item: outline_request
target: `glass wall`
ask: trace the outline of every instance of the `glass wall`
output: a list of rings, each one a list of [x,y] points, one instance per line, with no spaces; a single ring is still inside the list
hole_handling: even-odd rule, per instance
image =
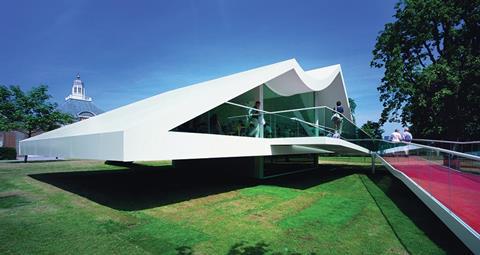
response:
[[[249,115],[249,109],[225,103],[173,129],[172,131],[215,134],[243,136],[254,136],[258,135],[254,132]],[[253,107],[256,101],[260,101],[260,88],[257,87],[229,101],[230,102],[248,107]]]
[[[272,112],[287,110],[297,109],[311,107],[315,107],[315,93],[313,92],[298,94],[290,96],[282,96],[276,93],[272,90],[266,85],[263,85],[263,90],[264,110]]]
[[[283,112],[276,114],[269,115],[266,119],[265,130],[265,137],[288,137],[311,136],[315,136],[314,128],[305,123],[315,123],[315,110],[295,111],[288,111],[289,110],[313,107],[315,106],[315,93],[313,92],[298,94],[290,96],[281,96],[267,86],[267,85],[263,85],[263,94],[264,110],[270,112],[286,111],[288,112]],[[292,119],[297,120],[299,121],[292,121]]]
[[[315,123],[315,110],[288,111],[277,114],[262,113],[262,111],[256,112],[258,116],[252,116],[249,108],[253,108],[256,101],[262,101],[263,96],[263,104],[259,108],[269,112],[295,109],[314,106],[314,93],[307,93],[295,95],[287,97],[280,96],[263,84],[229,101],[235,105],[225,103],[187,122],[172,130],[172,131],[215,134],[258,137],[272,138],[277,137],[292,137],[315,136],[315,128],[307,123]],[[263,89],[263,95],[260,94]]]
[[[371,150],[375,150],[372,138],[345,117],[336,120],[334,111],[327,107],[316,107],[312,109],[301,109],[314,107],[315,97],[313,92],[284,97],[277,94],[266,86],[262,85],[247,92],[177,127],[171,131],[229,135],[270,138],[326,136],[344,139]],[[264,104],[259,110],[252,109],[256,101],[262,101],[262,95]]]
[[[255,88],[250,90],[243,94],[235,98],[230,100],[230,102],[250,107],[254,107],[256,101],[261,101],[260,92],[261,89],[259,85],[258,87]]]

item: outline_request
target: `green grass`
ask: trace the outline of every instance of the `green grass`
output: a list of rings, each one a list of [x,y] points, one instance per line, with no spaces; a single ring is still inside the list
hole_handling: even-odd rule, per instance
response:
[[[145,164],[135,164],[129,168],[108,165],[94,161],[74,161],[35,163],[0,163],[0,254],[409,254],[469,253],[457,238],[402,184],[381,169],[374,175],[367,175],[369,168],[359,159],[352,159],[348,165],[340,165],[341,160],[335,159],[335,164],[325,165],[314,171],[261,181],[231,176],[225,168],[226,175],[199,169],[180,170],[169,167],[169,162],[156,162]]]
[[[355,156],[356,157],[340,156],[320,156],[319,159],[319,163],[322,164],[330,164],[351,165],[363,165],[361,166],[371,165],[371,157]],[[381,161],[377,158],[376,163],[377,165],[381,165]]]

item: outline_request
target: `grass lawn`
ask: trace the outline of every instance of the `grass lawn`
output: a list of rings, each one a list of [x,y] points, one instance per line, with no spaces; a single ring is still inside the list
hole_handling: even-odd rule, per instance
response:
[[[370,166],[371,164],[371,157],[366,157],[358,156],[354,157],[342,156],[320,156],[319,159],[319,163],[322,164],[331,164],[350,165],[354,165],[358,166],[359,165],[366,166]],[[376,163],[377,165],[381,165],[381,161],[378,159],[376,159]]]
[[[167,162],[136,164],[129,168],[107,165],[97,161],[65,161],[38,163],[0,163],[0,254],[410,254],[470,253],[463,245],[403,184],[380,168],[375,175],[369,175],[369,161],[342,163],[337,159],[332,165],[321,159],[322,164],[317,170],[260,181],[245,178],[233,177],[226,168],[222,173],[197,169],[180,170],[171,168]]]

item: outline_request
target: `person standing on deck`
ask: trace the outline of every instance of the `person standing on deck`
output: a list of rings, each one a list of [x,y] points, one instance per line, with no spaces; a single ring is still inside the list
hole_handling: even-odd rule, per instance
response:
[[[331,119],[333,121],[334,125],[335,132],[334,136],[336,136],[339,138],[342,132],[342,123],[343,119],[342,114],[344,113],[344,109],[340,101],[338,101],[337,100],[336,105],[333,110],[335,111]]]
[[[396,130],[391,134],[390,138],[391,142],[396,143],[400,143],[402,139],[402,135],[400,133],[398,129],[394,129]],[[391,148],[393,149],[392,155],[395,156],[396,149],[395,148]],[[392,147],[396,147],[395,145]]]
[[[258,101],[256,101],[254,107],[252,108],[248,111],[249,125],[250,129],[248,135],[248,136],[253,137],[260,137],[260,128],[263,128],[264,123],[265,125],[265,121],[263,118],[263,114],[262,114],[257,110],[260,108],[260,104],[262,104]]]
[[[401,134],[400,133],[398,129],[394,129],[396,130],[391,134],[390,140],[395,143],[397,143],[401,141],[403,139]]]
[[[404,131],[402,135],[402,139],[404,142],[408,142],[409,143],[413,140],[413,136],[412,135],[409,131],[409,129],[410,128],[406,127],[405,126]]]
[[[409,143],[413,140],[413,136],[412,135],[409,131],[409,128],[407,127],[405,127],[402,136],[402,141],[408,143]],[[405,156],[408,157],[409,155],[409,145],[406,145],[404,150],[405,152]]]

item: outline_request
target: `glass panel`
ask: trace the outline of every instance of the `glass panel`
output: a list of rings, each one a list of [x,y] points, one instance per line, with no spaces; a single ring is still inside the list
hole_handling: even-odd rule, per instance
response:
[[[288,112],[290,113],[274,114],[265,114],[267,123],[266,124],[266,128],[267,130],[271,124],[272,130],[272,138],[285,137],[300,137],[313,136],[314,132],[310,131],[315,128],[308,125],[295,120],[295,114]],[[268,129],[265,133],[269,133]]]
[[[228,104],[222,104],[214,109],[195,118],[173,129],[172,131],[200,133],[219,134],[224,135],[247,136],[249,132],[251,132],[252,127],[249,127],[248,114],[248,110],[240,107]]]
[[[334,137],[339,137],[358,145],[366,148],[373,151],[377,151],[376,145],[371,137],[343,115],[327,107],[323,107],[317,110],[319,117],[319,125],[324,127],[331,134],[327,134],[327,136],[331,135]]]
[[[260,88],[257,87],[231,100],[234,103],[245,106],[247,107],[241,107],[225,103],[171,130],[174,131],[183,132],[202,133],[243,136],[258,136],[260,127],[252,121],[248,114],[249,110],[248,107],[253,107],[256,101],[259,101],[260,93]]]
[[[260,89],[261,88],[257,87],[229,101],[240,105],[242,105],[250,107],[254,107],[255,103],[255,102],[260,100]]]
[[[272,90],[266,85],[263,85],[263,90],[264,110],[271,112],[304,108],[313,107],[315,106],[314,99],[314,92],[303,93],[290,96],[283,96],[279,95]]]
[[[420,139],[414,139],[413,142],[416,143],[430,146],[459,152],[480,156],[480,142],[478,141],[467,142],[447,141],[436,140]]]

